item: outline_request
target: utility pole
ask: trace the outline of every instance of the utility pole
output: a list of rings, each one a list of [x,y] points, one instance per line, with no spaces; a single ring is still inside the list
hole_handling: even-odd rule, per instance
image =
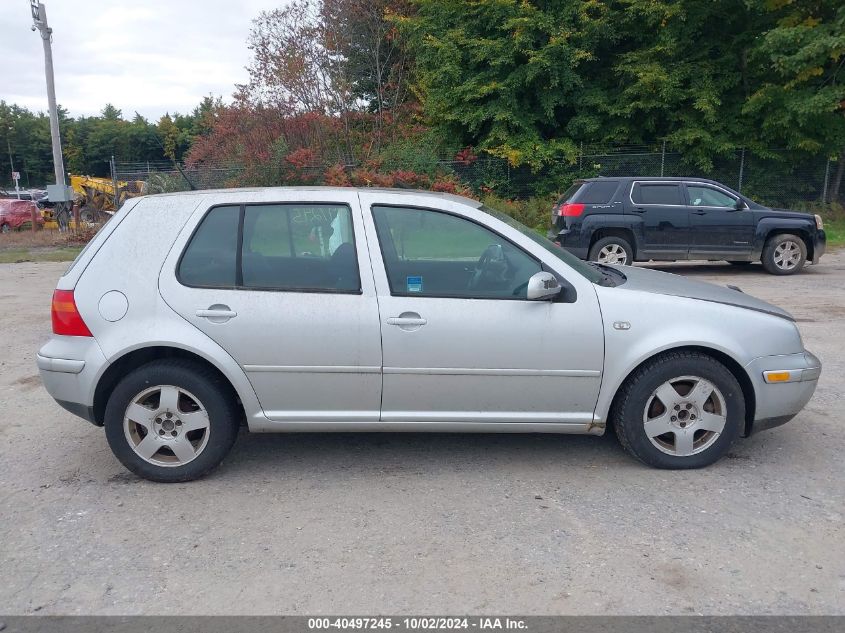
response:
[[[9,155],[10,165],[11,174],[15,184],[16,197],[20,200],[19,183],[19,179],[15,179],[15,172],[13,160],[13,156],[11,146],[10,139],[13,128],[9,125],[7,136],[7,146]]]
[[[30,4],[33,21],[32,31],[39,30],[44,49],[45,69],[53,156],[55,177],[55,185],[47,187],[50,202],[56,203],[56,213],[60,228],[62,229],[73,202],[72,193],[66,185],[65,173],[61,145],[57,104],[56,100],[52,50],[52,30],[48,25],[45,5],[38,0],[30,0]]]
[[[45,69],[53,155],[56,184],[64,186],[66,181],[64,171],[55,88],[51,42],[52,38],[52,30],[48,25],[45,5],[37,0],[30,0],[33,22],[32,31],[39,29],[43,44],[45,63]]]

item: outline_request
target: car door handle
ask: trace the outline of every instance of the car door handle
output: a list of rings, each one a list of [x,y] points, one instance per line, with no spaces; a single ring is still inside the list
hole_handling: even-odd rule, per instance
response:
[[[427,320],[423,318],[419,317],[391,317],[386,320],[388,324],[402,327],[403,326],[422,326],[427,324]]]
[[[693,214],[701,216],[706,214],[708,212],[700,209],[699,209],[697,210],[692,211]]]
[[[216,304],[206,309],[200,309],[196,311],[196,317],[206,318],[213,322],[221,323],[237,316],[237,312],[224,305]]]
[[[646,209],[644,208],[636,207],[632,210],[637,213],[641,213],[641,214],[646,212]]]

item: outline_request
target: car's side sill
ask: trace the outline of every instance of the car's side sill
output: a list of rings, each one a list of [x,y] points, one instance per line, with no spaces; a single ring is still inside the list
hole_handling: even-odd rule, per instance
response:
[[[253,418],[249,420],[250,432],[288,432],[297,433],[320,432],[427,432],[450,433],[544,433],[604,435],[606,425],[602,422],[580,423],[533,423],[529,422],[511,423],[435,421],[419,422],[380,422],[376,421],[366,422],[303,422],[260,420]]]

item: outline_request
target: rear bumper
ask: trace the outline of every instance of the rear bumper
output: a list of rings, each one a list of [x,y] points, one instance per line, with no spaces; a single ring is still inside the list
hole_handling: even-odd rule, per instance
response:
[[[95,424],[94,407],[94,395],[98,377],[107,362],[99,346],[92,337],[58,336],[54,335],[39,351],[36,357],[36,361],[42,381],[47,391],[64,409]]]
[[[794,418],[810,400],[817,386],[821,368],[821,361],[809,351],[803,353],[761,357],[752,361],[745,368],[751,378],[754,387],[756,403],[755,417],[749,433],[752,433],[782,425]],[[790,372],[791,376],[790,380],[785,382],[769,383],[763,375],[768,372]]]
[[[558,244],[577,257],[583,260],[588,259],[589,244],[584,244],[580,231],[576,229],[571,229],[563,228],[559,229],[555,227],[549,232],[548,237],[550,240]]]

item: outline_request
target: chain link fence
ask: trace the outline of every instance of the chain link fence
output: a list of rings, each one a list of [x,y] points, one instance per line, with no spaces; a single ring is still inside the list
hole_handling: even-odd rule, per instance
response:
[[[718,181],[764,204],[779,207],[790,207],[834,201],[836,176],[839,166],[837,161],[824,156],[811,157],[786,150],[774,150],[758,154],[740,151],[721,157],[705,169],[694,167],[690,158],[663,145],[657,150],[647,147],[629,146],[610,149],[583,147],[574,161],[550,165],[538,170],[525,167],[513,167],[504,159],[482,157],[465,160],[441,160],[430,166],[429,178],[453,178],[478,195],[489,193],[508,199],[526,199],[537,196],[549,196],[566,190],[575,179],[602,176],[626,176],[649,177],[661,176],[702,177]],[[325,185],[328,166],[300,166],[268,165],[256,171],[235,163],[206,163],[189,165],[170,162],[150,162],[138,163],[113,161],[112,177],[118,193],[142,182],[145,193],[267,185]],[[393,185],[419,188],[419,181],[406,184],[396,169]],[[360,166],[350,165],[343,168],[350,174]]]

